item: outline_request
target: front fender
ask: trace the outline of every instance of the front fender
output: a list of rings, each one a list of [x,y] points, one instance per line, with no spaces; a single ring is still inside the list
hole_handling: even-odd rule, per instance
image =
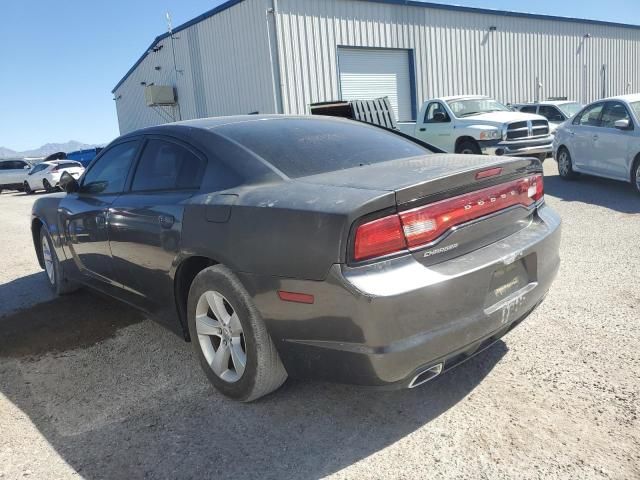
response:
[[[66,258],[62,247],[63,243],[63,236],[58,219],[58,207],[65,194],[57,194],[40,198],[35,202],[32,208],[31,229],[34,246],[40,266],[44,268],[44,264],[40,247],[40,232],[42,227],[46,228],[50,235],[56,255],[61,260]]]

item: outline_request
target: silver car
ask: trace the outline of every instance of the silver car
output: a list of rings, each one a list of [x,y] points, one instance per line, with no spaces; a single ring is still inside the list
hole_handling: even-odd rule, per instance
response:
[[[25,160],[4,160],[0,159],[0,193],[4,190],[22,190],[24,179],[31,167]]]
[[[554,156],[557,161],[560,176],[565,179],[574,179],[581,173],[619,180],[631,183],[640,194],[640,94],[634,94],[600,100],[588,105],[571,119],[562,124],[557,130],[554,141]]]

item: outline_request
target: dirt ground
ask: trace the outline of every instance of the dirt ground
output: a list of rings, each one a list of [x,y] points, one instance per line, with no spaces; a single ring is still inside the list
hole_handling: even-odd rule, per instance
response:
[[[36,262],[28,227],[32,196],[9,193],[0,194],[0,444],[0,478],[66,479],[71,478],[252,478],[427,479],[451,478],[640,479],[640,199],[627,184],[585,177],[574,183],[560,182],[553,160],[545,161],[547,202],[563,216],[562,269],[545,302],[529,319],[486,352],[421,388],[387,393],[317,382],[288,381],[280,391],[249,406],[228,401],[208,385],[187,343],[122,304],[86,291],[53,300]]]

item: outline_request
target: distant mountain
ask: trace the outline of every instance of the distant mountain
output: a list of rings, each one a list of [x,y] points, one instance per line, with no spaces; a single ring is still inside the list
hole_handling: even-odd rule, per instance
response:
[[[18,152],[12,150],[4,147],[0,147],[0,158],[41,157],[45,157],[53,153],[60,152],[70,152],[83,149],[98,147],[104,145],[88,144],[73,140],[71,140],[65,143],[48,143],[36,149]]]

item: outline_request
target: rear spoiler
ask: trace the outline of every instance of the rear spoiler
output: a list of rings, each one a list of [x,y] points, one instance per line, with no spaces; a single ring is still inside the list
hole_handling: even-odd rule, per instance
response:
[[[378,99],[368,100],[334,101],[311,104],[310,109],[312,115],[321,115],[341,117],[355,120],[379,126],[388,129],[397,130],[395,114],[387,96]]]

